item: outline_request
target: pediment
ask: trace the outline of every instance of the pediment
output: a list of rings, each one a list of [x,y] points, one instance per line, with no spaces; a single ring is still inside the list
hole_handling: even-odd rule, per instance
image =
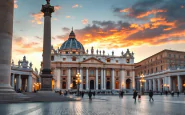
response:
[[[84,63],[94,63],[101,64],[105,63],[101,61],[93,57],[88,59],[87,59],[81,62]]]

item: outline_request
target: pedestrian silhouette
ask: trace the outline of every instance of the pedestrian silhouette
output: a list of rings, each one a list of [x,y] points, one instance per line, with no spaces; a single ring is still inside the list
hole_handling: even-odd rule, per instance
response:
[[[149,95],[149,100],[150,102],[152,98],[152,101],[154,101],[153,96],[153,92],[154,91],[150,90]]]

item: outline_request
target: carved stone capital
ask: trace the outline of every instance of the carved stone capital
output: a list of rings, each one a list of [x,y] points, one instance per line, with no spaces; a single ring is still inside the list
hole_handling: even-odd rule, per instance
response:
[[[50,16],[51,18],[51,15],[54,11],[54,6],[52,6],[49,4],[44,4],[46,5],[42,5],[41,13],[42,11],[44,14],[44,16]]]

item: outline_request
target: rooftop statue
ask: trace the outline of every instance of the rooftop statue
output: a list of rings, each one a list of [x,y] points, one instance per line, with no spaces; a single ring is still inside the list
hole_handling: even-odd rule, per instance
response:
[[[47,4],[50,4],[50,0],[46,0]]]

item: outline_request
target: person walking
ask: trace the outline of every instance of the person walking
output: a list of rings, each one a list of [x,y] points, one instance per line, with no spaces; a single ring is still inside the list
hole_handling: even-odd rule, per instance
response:
[[[89,94],[89,98],[91,101],[92,97],[92,93],[90,89],[88,96]]]
[[[152,90],[150,90],[149,95],[149,100],[150,102],[152,98],[152,101],[154,101],[153,97],[153,93]]]
[[[81,92],[81,96],[83,99],[84,93],[84,91]]]
[[[180,93],[178,89],[177,94],[178,98]]]
[[[136,102],[137,93],[135,89],[133,95],[133,98],[135,101]]]
[[[172,98],[174,95],[174,91],[171,92]]]

